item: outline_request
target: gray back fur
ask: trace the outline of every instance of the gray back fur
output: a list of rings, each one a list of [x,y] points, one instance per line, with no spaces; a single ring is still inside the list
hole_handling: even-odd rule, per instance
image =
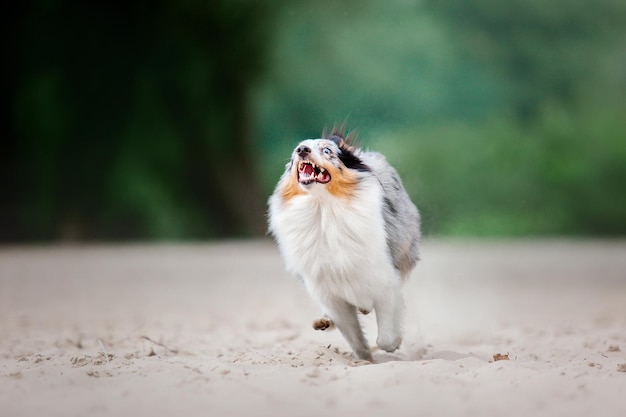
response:
[[[383,214],[387,239],[387,243],[395,268],[399,271],[402,278],[406,280],[419,259],[419,244],[421,235],[420,228],[420,214],[403,187],[401,180],[396,170],[388,163],[383,155],[375,152],[360,152],[359,156],[364,163],[371,168],[372,172],[378,179],[382,186],[383,192]]]

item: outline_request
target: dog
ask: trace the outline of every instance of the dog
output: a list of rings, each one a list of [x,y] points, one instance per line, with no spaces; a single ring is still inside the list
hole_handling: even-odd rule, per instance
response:
[[[312,324],[315,330],[325,330],[336,326],[359,359],[373,361],[371,352],[359,322],[358,311],[365,313],[375,311],[378,330],[377,344],[383,351],[393,352],[401,345],[404,308],[402,286],[419,260],[420,230],[420,215],[404,188],[399,175],[380,153],[363,150],[354,145],[354,134],[345,135],[343,129],[335,128],[329,134],[323,133],[322,138],[304,140],[295,147],[288,164],[268,202],[268,227],[279,248],[287,270],[302,280],[309,294],[322,307],[323,317]]]

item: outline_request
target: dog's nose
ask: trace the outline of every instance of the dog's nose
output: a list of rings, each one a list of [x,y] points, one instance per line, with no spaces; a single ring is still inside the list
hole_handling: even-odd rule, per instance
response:
[[[311,149],[307,146],[303,145],[296,147],[296,152],[300,157],[304,157],[309,154],[311,153]]]

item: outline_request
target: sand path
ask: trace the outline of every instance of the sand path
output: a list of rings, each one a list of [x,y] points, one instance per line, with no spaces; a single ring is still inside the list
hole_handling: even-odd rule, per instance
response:
[[[233,242],[214,244],[15,248],[0,248],[0,416],[23,416],[331,416],[626,416],[626,241],[425,241],[422,260],[404,291],[408,307],[405,342],[397,354],[373,353],[377,364],[367,365],[354,359],[338,332],[314,332],[309,325],[320,314],[301,285],[285,273],[275,245],[268,241]],[[376,339],[373,314],[361,317],[371,343]],[[495,353],[508,354],[510,360],[492,361]]]

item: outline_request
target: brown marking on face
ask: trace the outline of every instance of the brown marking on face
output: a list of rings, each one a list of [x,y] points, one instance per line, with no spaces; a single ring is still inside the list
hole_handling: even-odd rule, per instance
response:
[[[297,167],[289,177],[288,181],[282,185],[280,193],[282,200],[286,202],[295,197],[299,195],[305,194],[305,192],[300,186],[298,180]]]
[[[346,168],[340,169],[329,163],[322,166],[330,173],[332,179],[326,186],[329,193],[338,198],[349,198],[354,194],[358,181],[357,175]]]

